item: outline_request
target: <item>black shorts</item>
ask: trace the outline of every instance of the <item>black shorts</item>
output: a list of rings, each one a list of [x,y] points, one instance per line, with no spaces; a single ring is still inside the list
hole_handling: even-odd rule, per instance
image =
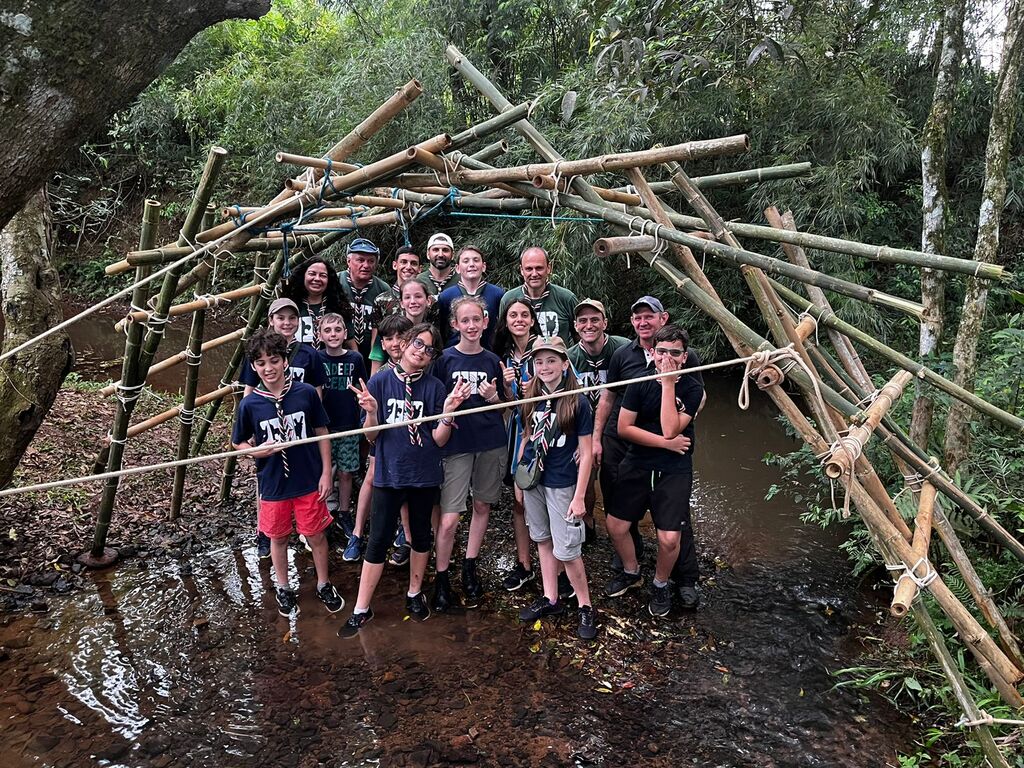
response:
[[[693,479],[692,471],[667,473],[623,465],[619,472],[615,493],[617,502],[607,513],[618,519],[634,522],[641,521],[649,508],[655,528],[664,531],[679,531],[690,525],[690,502]]]

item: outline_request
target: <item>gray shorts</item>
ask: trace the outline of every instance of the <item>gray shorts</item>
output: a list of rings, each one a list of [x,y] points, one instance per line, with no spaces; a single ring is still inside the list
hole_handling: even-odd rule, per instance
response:
[[[447,456],[443,459],[444,479],[441,488],[441,508],[443,513],[461,513],[467,511],[466,500],[471,489],[475,501],[493,505],[498,502],[507,463],[507,450],[504,445],[497,448],[479,453],[464,453]]]
[[[571,523],[565,519],[571,501],[575,493],[575,486],[564,488],[548,488],[539,485],[535,488],[523,491],[526,521],[531,539],[535,542],[552,541],[554,558],[564,562],[579,558],[582,554],[582,547],[585,533],[582,519],[578,519]]]

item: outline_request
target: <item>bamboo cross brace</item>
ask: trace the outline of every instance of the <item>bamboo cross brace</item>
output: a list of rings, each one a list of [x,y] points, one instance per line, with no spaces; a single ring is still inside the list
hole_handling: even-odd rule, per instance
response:
[[[620,254],[654,250],[658,244],[658,240],[651,236],[620,236],[616,237],[603,237],[594,241],[593,248],[594,254],[602,258]]]
[[[134,425],[129,428],[127,434],[129,438],[134,437],[179,416],[182,410],[182,406],[178,405]],[[216,401],[235,390],[235,384],[227,384],[203,395],[195,397],[194,408],[198,408]]]
[[[887,384],[880,389],[875,399],[865,411],[865,419],[863,424],[851,427],[846,435],[841,437],[838,445],[832,447],[830,454],[824,461],[825,475],[832,479],[838,479],[845,474],[852,472],[854,465],[882,418],[901,397],[905,388],[914,377],[908,371],[899,371]]]
[[[198,295],[195,300],[171,306],[166,314],[168,318],[176,317],[228,303],[257,294],[265,287],[261,285],[250,285],[213,295]],[[139,323],[150,317],[151,313],[144,310],[130,312],[124,319],[118,321],[114,327],[116,331],[122,331],[127,323]]]

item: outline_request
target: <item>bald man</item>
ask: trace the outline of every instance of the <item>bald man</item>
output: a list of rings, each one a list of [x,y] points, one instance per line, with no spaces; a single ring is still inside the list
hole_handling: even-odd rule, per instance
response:
[[[552,268],[547,253],[541,247],[528,247],[522,253],[520,259],[520,271],[525,283],[504,293],[499,309],[499,317],[504,317],[507,308],[513,301],[521,299],[531,303],[538,317],[539,335],[543,337],[559,336],[564,339],[571,339],[574,328],[574,313],[578,300],[575,294],[563,287],[550,283]]]

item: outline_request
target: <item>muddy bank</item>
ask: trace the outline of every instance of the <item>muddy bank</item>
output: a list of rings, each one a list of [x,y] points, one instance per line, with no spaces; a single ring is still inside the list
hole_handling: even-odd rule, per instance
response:
[[[333,559],[334,580],[350,605],[330,617],[313,597],[311,562],[304,552],[293,553],[293,581],[301,581],[301,614],[290,622],[276,615],[266,563],[258,561],[250,543],[252,478],[243,478],[231,509],[213,505],[215,469],[200,483],[181,523],[162,523],[158,482],[122,495],[129,500],[151,494],[152,510],[135,501],[114,519],[120,542],[153,549],[109,571],[79,578],[83,588],[65,597],[47,594],[48,613],[6,615],[0,627],[0,731],[11,766],[324,765],[589,765],[838,766],[883,765],[910,748],[914,732],[887,702],[833,689],[828,670],[856,663],[856,622],[873,603],[848,577],[836,535],[800,525],[794,505],[779,497],[766,504],[763,494],[778,477],[759,460],[765,451],[784,452],[790,444],[760,399],[746,415],[735,411],[735,386],[715,378],[701,427],[694,523],[703,555],[702,606],[698,612],[653,620],[639,591],[617,601],[595,598],[601,615],[599,641],[586,647],[574,639],[574,613],[535,628],[517,623],[514,612],[534,595],[493,592],[512,555],[507,507],[494,515],[482,569],[492,591],[482,608],[413,624],[402,619],[403,570],[388,567],[376,605],[377,617],[356,640],[341,640],[336,634],[354,599],[359,566]],[[610,551],[603,537],[586,556],[595,593],[607,580]],[[37,456],[37,472],[70,473]],[[13,512],[2,509],[4,530]]]

